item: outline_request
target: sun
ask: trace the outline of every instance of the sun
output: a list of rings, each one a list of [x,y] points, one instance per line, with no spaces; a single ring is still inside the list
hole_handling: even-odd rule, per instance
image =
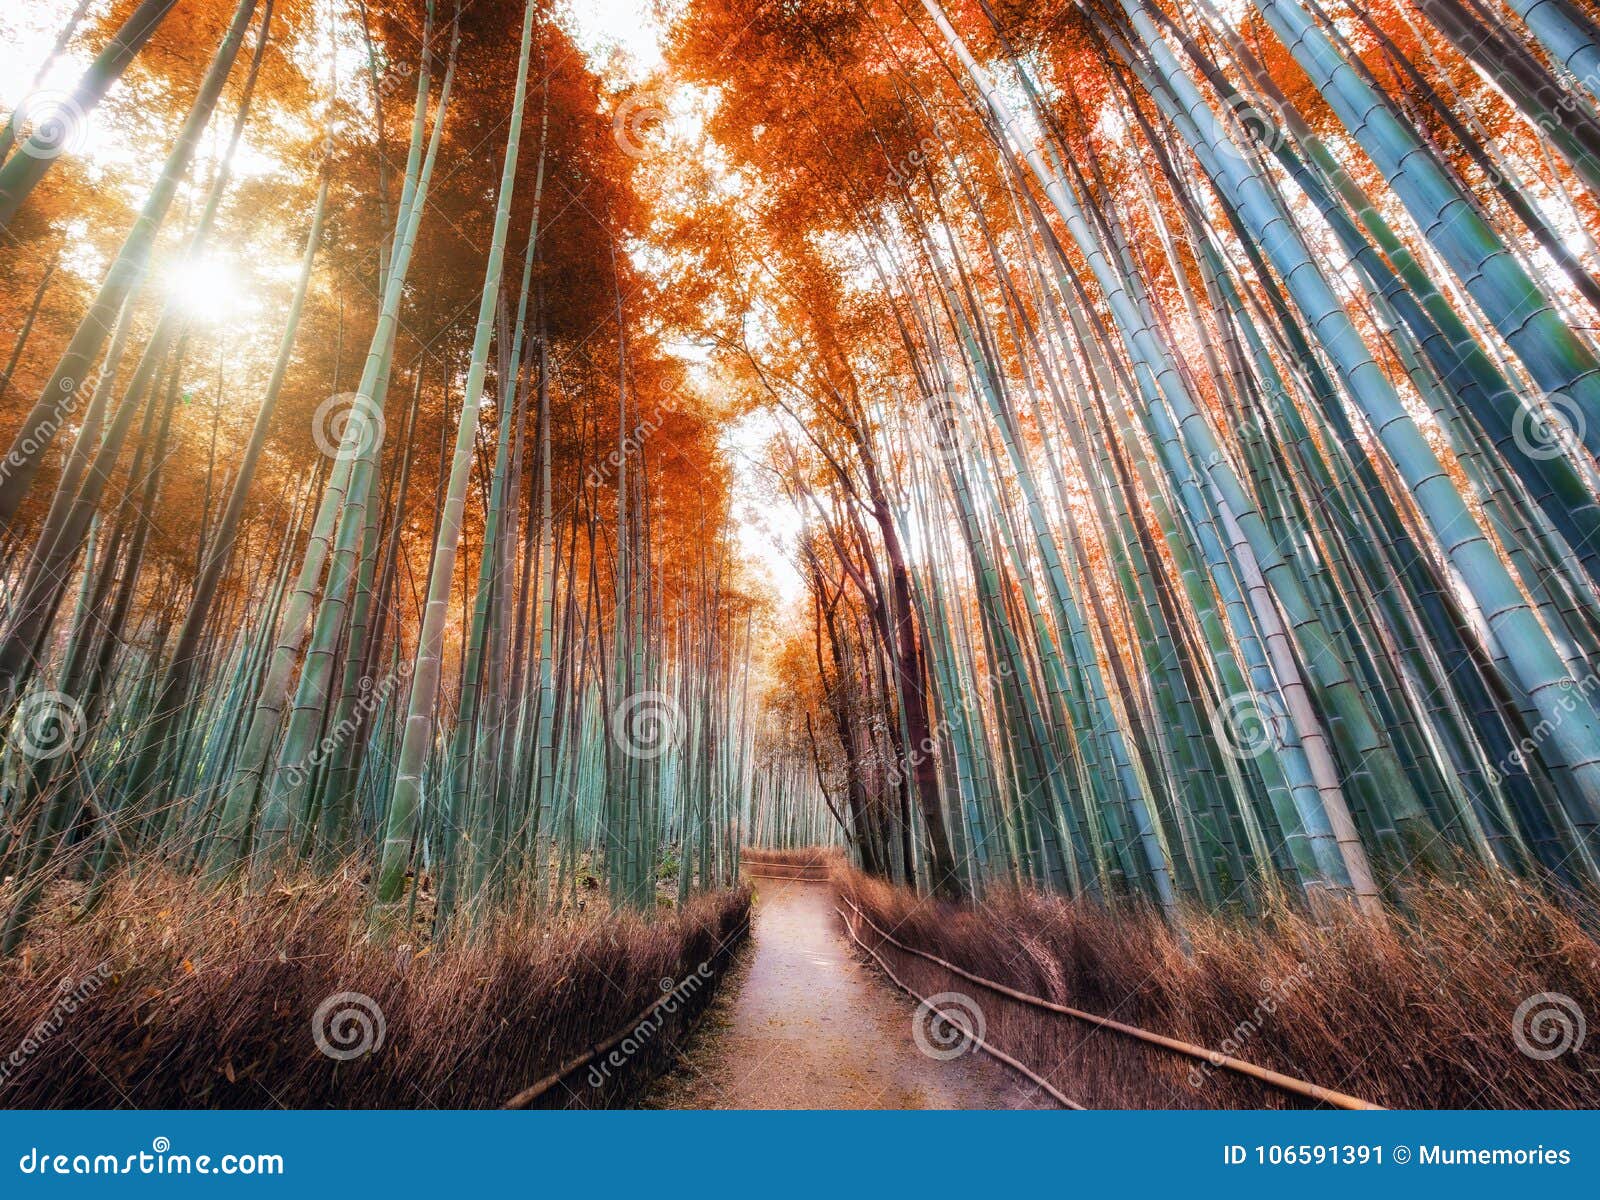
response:
[[[191,320],[211,324],[223,324],[249,315],[258,307],[253,288],[250,283],[230,261],[212,254],[177,262],[167,270],[166,284],[169,300]]]

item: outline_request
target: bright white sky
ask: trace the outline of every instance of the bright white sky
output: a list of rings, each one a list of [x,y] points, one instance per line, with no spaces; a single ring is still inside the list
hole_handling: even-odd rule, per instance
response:
[[[580,44],[593,56],[601,57],[615,46],[632,58],[639,74],[651,73],[662,63],[659,41],[661,32],[651,0],[569,0],[572,19]]]
[[[751,416],[726,431],[721,443],[734,475],[735,493],[733,511],[739,544],[753,566],[771,586],[784,613],[795,611],[806,589],[794,561],[799,518],[761,466],[769,440],[778,432],[774,419]],[[663,65],[660,43],[662,28],[653,0],[570,0],[571,21],[580,44],[599,65],[617,48],[630,59],[627,74],[635,79],[654,73]]]

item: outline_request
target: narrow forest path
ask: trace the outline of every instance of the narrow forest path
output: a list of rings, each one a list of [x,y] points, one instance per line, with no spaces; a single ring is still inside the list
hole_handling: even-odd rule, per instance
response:
[[[781,1109],[925,1109],[1028,1107],[1030,1089],[1001,1065],[975,1051],[945,1062],[921,1054],[911,1036],[915,1005],[854,958],[836,915],[834,888],[827,883],[758,879],[752,944],[688,1046],[681,1067],[658,1084],[645,1103],[657,1108]]]

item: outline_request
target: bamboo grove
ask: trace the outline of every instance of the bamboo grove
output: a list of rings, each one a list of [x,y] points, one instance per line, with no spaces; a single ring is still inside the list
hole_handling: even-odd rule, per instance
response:
[[[77,5],[53,52],[77,36],[99,56],[51,113],[21,106],[6,125],[0,191],[8,285],[29,280],[4,382],[9,448],[0,494],[5,549],[0,714],[7,732],[0,771],[6,950],[16,947],[50,889],[64,886],[89,910],[118,871],[173,871],[262,892],[305,871],[360,870],[369,880],[374,925],[472,929],[499,910],[579,909],[601,878],[613,906],[654,907],[659,884],[689,892],[727,886],[736,876],[741,798],[754,767],[749,693],[750,609],[727,549],[726,483],[712,452],[714,421],[645,318],[650,293],[627,249],[644,220],[629,143],[613,129],[611,98],[548,6],[537,2],[367,5],[331,0],[142,1],[90,17]],[[124,179],[99,177],[78,156],[103,102],[133,105],[154,89],[180,99],[144,142],[155,156]],[[227,318],[226,296],[170,282],[230,251],[240,273],[253,255],[279,260],[259,321]],[[112,183],[142,188],[131,210],[118,210]]]
[[[1494,869],[1580,892],[1600,881],[1600,27],[1576,0],[829,0],[793,6],[689,0],[668,12],[661,77],[622,91],[573,42],[569,13],[538,0],[121,0],[62,5],[35,87],[70,46],[87,66],[67,90],[32,92],[0,128],[0,302],[11,337],[1,377],[0,862],[9,949],[52,893],[92,909],[118,872],[175,871],[262,893],[303,871],[361,873],[375,925],[470,929],[501,909],[648,908],[735,880],[741,843],[779,849],[843,842],[864,869],[955,899],[1011,882],[1100,899],[1251,911],[1268,890],[1382,912],[1412,878]],[[739,497],[793,521],[800,615],[778,611],[739,530]]]
[[[1600,28],[1568,0],[1071,0],[1042,4],[905,0],[738,13],[706,0],[678,21],[670,54],[675,71],[715,93],[705,121],[736,173],[675,231],[677,253],[718,284],[704,325],[726,379],[775,413],[781,431],[768,467],[804,521],[798,547],[814,627],[797,636],[820,682],[787,728],[866,868],[954,897],[1013,881],[1073,894],[1249,910],[1267,887],[1375,911],[1415,876],[1495,868],[1582,890],[1598,881],[1600,566],[1594,547],[1600,407]]]

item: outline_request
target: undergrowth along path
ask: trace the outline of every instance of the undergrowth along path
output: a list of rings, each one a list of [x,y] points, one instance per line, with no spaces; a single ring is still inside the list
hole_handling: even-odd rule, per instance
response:
[[[833,886],[824,882],[758,879],[751,943],[683,1057],[682,1066],[659,1084],[645,1102],[651,1107],[761,1109],[924,1109],[1032,1107],[1032,1089],[1000,1065],[975,1052],[944,1060],[922,1053],[913,1034],[916,1008],[875,979],[851,952],[835,913]]]

